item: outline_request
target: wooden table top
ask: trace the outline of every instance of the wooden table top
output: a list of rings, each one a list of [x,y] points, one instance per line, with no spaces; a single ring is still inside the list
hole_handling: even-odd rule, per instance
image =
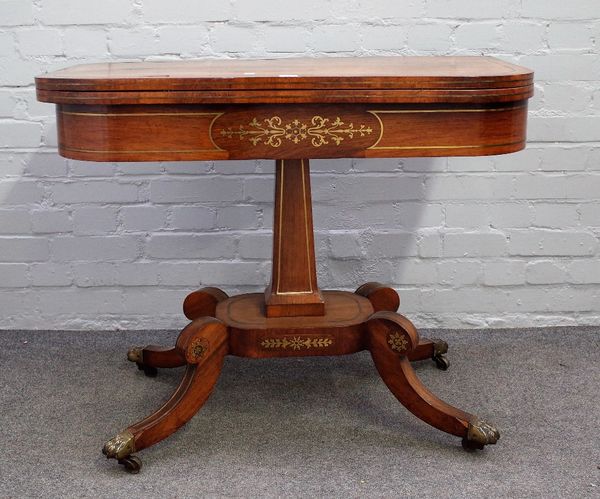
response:
[[[519,98],[531,93],[533,74],[530,70],[490,57],[409,57],[394,56],[390,57],[362,57],[292,58],[257,60],[247,59],[227,59],[150,62],[123,62],[80,65],[53,72],[36,78],[39,99],[47,102],[82,103],[88,98],[97,102],[104,99],[121,104],[139,102],[139,98],[166,98],[173,102],[215,102],[214,96],[218,93],[219,103],[232,102],[239,103],[252,91],[255,98],[264,91],[278,102],[345,102],[349,99],[355,102],[371,102],[380,100],[379,95],[385,94],[396,102],[414,102],[415,90],[422,96],[429,92],[439,96],[457,94],[467,91],[482,91],[486,95],[515,95]],[[191,96],[189,92],[201,92]]]
[[[476,57],[402,57],[292,58],[264,60],[234,59],[156,62],[126,62],[79,65],[36,78],[37,95],[40,101],[56,103],[60,153],[68,158],[101,161],[121,161],[320,158],[347,157],[381,157],[502,154],[522,149],[525,145],[527,101],[533,94],[533,73],[529,70],[494,58]]]

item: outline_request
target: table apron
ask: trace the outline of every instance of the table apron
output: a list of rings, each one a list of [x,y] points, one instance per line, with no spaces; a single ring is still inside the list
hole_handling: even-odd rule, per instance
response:
[[[524,148],[526,135],[527,100],[517,102],[462,105],[439,104],[417,105],[369,105],[359,104],[315,105],[240,105],[216,106],[194,105],[83,105],[57,104],[57,117],[60,154],[68,158],[95,161],[167,161],[190,160],[263,159],[437,156],[477,156],[513,152]]]

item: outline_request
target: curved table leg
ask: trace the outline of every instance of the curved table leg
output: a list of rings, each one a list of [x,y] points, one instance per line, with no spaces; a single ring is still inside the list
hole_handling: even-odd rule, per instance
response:
[[[368,282],[361,286],[354,292],[366,298],[371,302],[374,312],[383,311],[390,311],[394,312],[398,310],[400,303],[400,298],[397,292],[392,288],[377,282]],[[409,359],[412,361],[431,359],[435,362],[437,367],[442,370],[447,370],[450,364],[445,355],[448,350],[448,345],[445,341],[438,339],[421,339],[419,343],[409,355]]]
[[[410,361],[417,361],[429,359],[433,360],[438,368],[445,371],[449,368],[450,364],[445,354],[448,352],[448,343],[440,339],[432,339],[422,338],[417,346],[408,356]]]
[[[186,364],[185,358],[176,347],[165,347],[153,345],[148,345],[145,347],[134,347],[129,350],[127,354],[128,360],[136,363],[138,369],[143,370],[146,375],[152,377],[156,376],[157,372],[157,368],[171,368],[183,366]]]
[[[115,458],[131,472],[138,472],[141,462],[132,454],[150,446],[166,438],[186,423],[200,408],[207,400],[218,379],[228,347],[227,327],[215,318],[201,318],[192,322],[180,333],[176,347],[184,357],[187,364],[184,376],[176,390],[166,403],[150,416],[130,426],[104,445],[103,452],[107,458]]]
[[[143,370],[146,375],[152,377],[157,376],[157,368],[170,368],[183,366],[186,364],[185,359],[181,354],[177,348],[152,345],[144,347],[134,347],[129,350],[127,354],[128,360],[137,364],[139,370]],[[190,293],[185,299],[183,305],[184,314],[191,320],[203,317],[214,317],[217,304],[222,301],[228,298],[228,294],[216,287],[205,287]]]
[[[473,415],[447,404],[426,388],[416,375],[409,361],[410,354],[419,344],[418,333],[410,321],[401,315],[389,312],[376,312],[368,321],[369,348],[378,372],[390,390],[405,407],[416,416],[427,423],[443,431],[463,438],[463,448],[468,449],[481,449],[488,444],[495,444],[500,435],[496,428]]]

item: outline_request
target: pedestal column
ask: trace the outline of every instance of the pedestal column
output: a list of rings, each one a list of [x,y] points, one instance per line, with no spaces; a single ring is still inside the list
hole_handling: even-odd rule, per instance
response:
[[[310,183],[310,174],[308,160],[298,159],[292,160],[276,160],[273,244],[273,265],[271,282],[265,291],[266,317],[321,316],[325,314],[324,302],[317,284]]]

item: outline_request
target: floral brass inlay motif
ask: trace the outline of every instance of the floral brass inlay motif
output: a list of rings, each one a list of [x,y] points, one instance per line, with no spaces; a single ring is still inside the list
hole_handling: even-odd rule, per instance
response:
[[[261,342],[261,346],[266,349],[285,349],[298,350],[314,348],[324,348],[330,346],[334,341],[330,338],[311,338],[295,337],[287,338],[269,338],[265,339]]]
[[[202,358],[208,350],[209,346],[208,342],[205,338],[201,338],[194,341],[190,348],[191,354],[193,358],[197,360]]]
[[[231,138],[238,135],[241,141],[247,138],[255,146],[260,143],[276,148],[280,147],[284,139],[297,144],[309,138],[314,148],[329,144],[332,140],[338,147],[344,138],[353,139],[355,135],[363,137],[372,133],[374,129],[363,124],[356,128],[353,123],[346,124],[337,116],[334,121],[317,115],[312,117],[310,124],[295,119],[285,124],[279,116],[275,116],[259,121],[256,117],[246,125],[241,125],[236,129],[232,127],[221,130],[221,136]]]
[[[392,350],[395,350],[399,352],[403,352],[407,350],[408,346],[408,341],[404,334],[397,332],[391,333],[388,337],[388,342]]]

